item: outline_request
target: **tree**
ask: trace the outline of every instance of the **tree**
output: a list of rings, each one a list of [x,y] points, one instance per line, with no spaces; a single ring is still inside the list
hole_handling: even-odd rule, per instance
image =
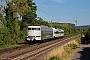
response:
[[[36,20],[37,24],[42,25],[49,26],[49,24],[46,20],[45,22],[40,16],[37,21]]]
[[[0,26],[4,25],[3,24],[2,19],[3,17],[1,13],[0,14]]]
[[[22,24],[21,29],[25,28],[29,25],[32,25],[36,24],[36,20],[37,14],[36,13],[37,7],[35,3],[34,4],[33,0],[27,0],[28,5],[31,9],[27,12],[26,11],[22,17]]]
[[[65,23],[63,24],[61,25],[63,26],[61,26],[64,31],[65,31],[65,35],[67,35],[71,34],[73,29],[69,24]]]
[[[7,22],[4,16],[0,13],[0,19],[4,25],[5,27],[7,23]]]
[[[14,20],[13,15],[14,11],[12,7],[12,3],[10,3],[12,2],[8,3],[6,8],[5,11],[6,14],[5,18],[7,22],[7,27],[9,30],[10,34],[14,34]]]
[[[1,1],[0,2],[3,2],[7,3],[3,6],[2,4],[2,8],[0,5],[1,10],[0,8],[0,20],[4,25],[6,27],[0,28],[0,32],[5,32],[3,33],[5,34],[0,36],[0,38],[3,38],[3,35],[4,37],[3,41],[0,41],[0,47],[3,43],[3,45],[12,44],[14,44],[21,40],[20,38],[25,38],[25,35],[26,31],[24,30],[20,31],[20,26],[22,21],[20,20],[19,22],[18,18],[21,19],[23,17],[25,17],[23,16],[28,17],[26,16],[24,15],[26,14],[27,15],[29,12],[30,16],[27,16],[30,17],[31,17],[32,20],[31,21],[33,20],[33,22],[36,18],[35,19],[36,15],[36,11],[34,10],[33,9],[37,8],[33,6],[35,6],[34,3],[30,6],[29,7],[29,2],[27,2],[31,0],[3,0]],[[32,5],[32,10],[31,11],[31,7]],[[27,24],[26,22],[25,26]],[[28,24],[30,24],[29,22]],[[32,4],[32,1],[31,2]]]
[[[85,37],[88,43],[90,43],[90,27],[86,29],[85,33]]]
[[[20,30],[20,26],[18,24],[18,20],[14,20],[15,32],[16,35],[18,35]]]
[[[2,46],[10,43],[8,43],[9,39],[8,36],[9,38],[9,32],[6,26],[6,21],[2,14],[0,12],[0,47],[4,47]]]

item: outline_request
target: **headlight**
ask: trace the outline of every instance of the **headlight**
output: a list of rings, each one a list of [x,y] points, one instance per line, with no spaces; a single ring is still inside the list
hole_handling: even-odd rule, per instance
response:
[[[30,40],[28,37],[27,40]]]

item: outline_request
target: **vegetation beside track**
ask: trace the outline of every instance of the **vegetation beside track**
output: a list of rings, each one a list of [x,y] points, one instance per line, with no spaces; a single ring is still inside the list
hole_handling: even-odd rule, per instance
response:
[[[71,60],[71,58],[75,51],[79,48],[80,48],[79,40],[80,42],[79,38],[80,39],[79,35],[78,37],[73,38],[70,42],[63,46],[63,48],[61,48],[59,53],[54,56],[53,56],[48,60]]]
[[[90,44],[90,27],[88,28],[86,28],[83,32],[85,36],[85,41],[88,43],[86,44]]]

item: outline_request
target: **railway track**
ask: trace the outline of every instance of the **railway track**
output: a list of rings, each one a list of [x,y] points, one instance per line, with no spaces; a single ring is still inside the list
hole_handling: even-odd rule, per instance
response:
[[[13,50],[13,52],[11,52],[9,51],[10,52],[6,51],[8,52],[1,55],[0,56],[1,60],[6,60],[4,59],[13,60],[32,60],[39,55],[44,53],[49,50],[55,47],[63,44],[67,42],[72,38],[75,36],[70,37],[69,35],[69,37],[65,37],[61,39],[54,40],[50,42],[43,43],[39,45],[31,47],[30,46],[26,46],[21,48],[17,48],[19,49],[15,48],[18,50]]]

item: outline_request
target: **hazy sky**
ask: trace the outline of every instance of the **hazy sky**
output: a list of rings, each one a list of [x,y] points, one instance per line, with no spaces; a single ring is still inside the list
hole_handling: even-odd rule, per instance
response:
[[[75,20],[77,20],[77,25],[90,25],[90,0],[32,0],[36,3],[37,7],[37,11],[38,17],[42,17],[45,21],[49,21],[48,22],[52,20],[52,22],[56,22],[63,23],[61,22],[65,23],[67,22],[70,23],[74,23],[75,25]]]

